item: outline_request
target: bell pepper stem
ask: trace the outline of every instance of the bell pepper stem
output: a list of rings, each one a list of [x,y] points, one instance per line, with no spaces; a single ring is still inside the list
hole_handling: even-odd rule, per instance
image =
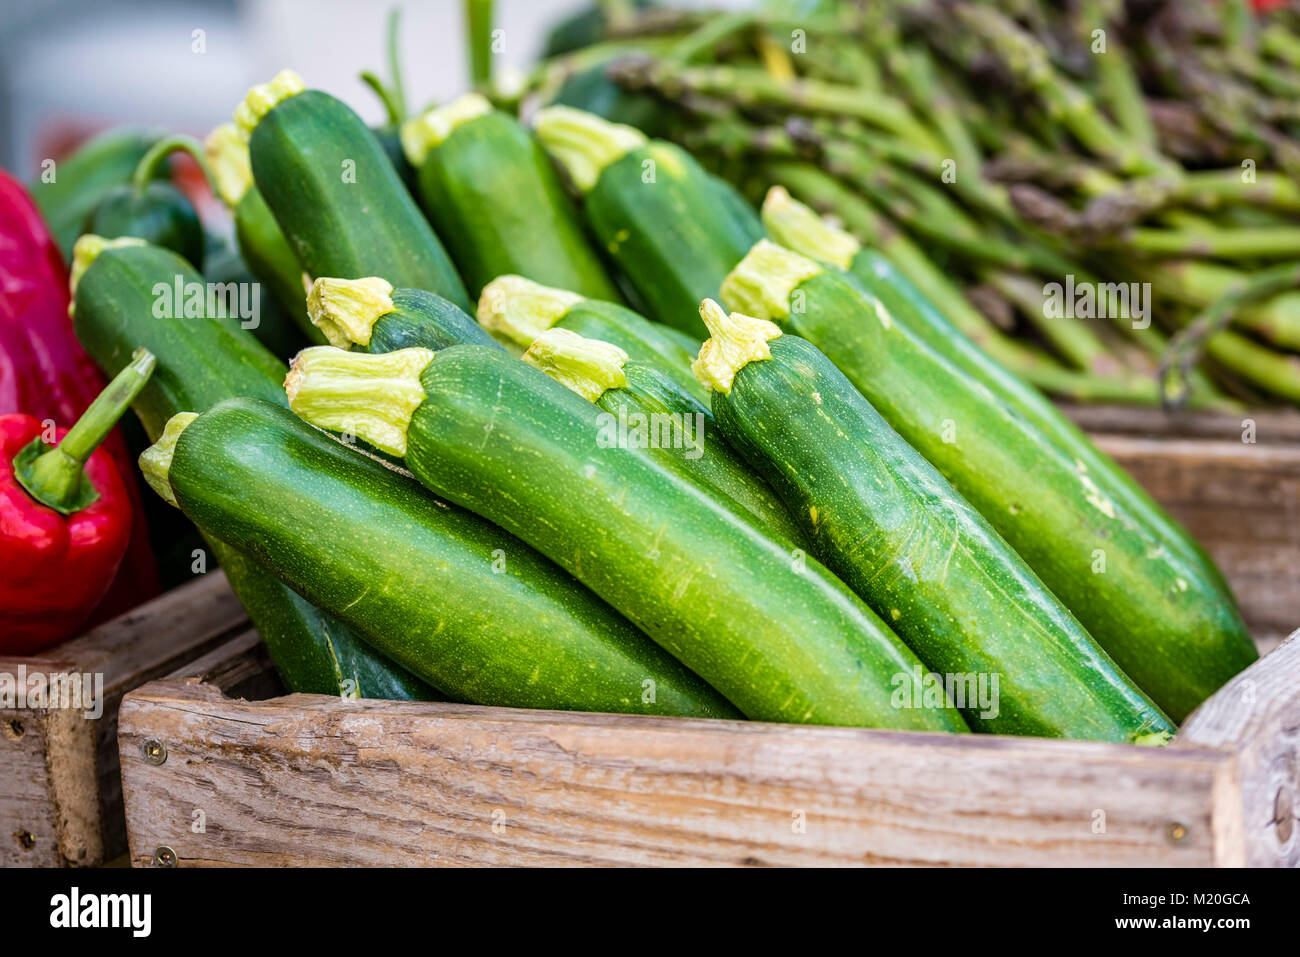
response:
[[[159,164],[174,152],[186,152],[193,158],[200,168],[209,184],[215,181],[207,163],[203,144],[192,137],[179,134],[164,137],[154,144],[139,161],[133,173],[132,184],[137,193],[143,193],[156,175]]]
[[[20,453],[14,463],[15,476],[24,489],[37,501],[64,514],[82,510],[99,496],[85,476],[84,465],[95,449],[107,436],[148,381],[156,362],[154,355],[144,349],[137,349],[130,362],[108,385],[55,447],[49,449],[39,437]]]

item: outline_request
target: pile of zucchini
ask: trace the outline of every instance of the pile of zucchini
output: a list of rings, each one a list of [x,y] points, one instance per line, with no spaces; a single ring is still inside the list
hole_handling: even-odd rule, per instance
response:
[[[156,315],[152,290],[194,271],[173,252],[130,240],[82,239],[75,272],[75,320],[83,343],[109,374],[142,344],[158,357],[157,372],[135,407],[154,444],[140,460],[148,481],[207,536],[293,690],[529,707],[1162,743],[1199,703],[1257,656],[1230,592],[1209,558],[1135,483],[1044,400],[973,347],[887,260],[870,250],[841,250],[813,215],[776,189],[763,217],[679,148],[568,107],[542,110],[530,129],[473,94],[406,122],[397,133],[415,175],[409,188],[373,134],[346,105],[285,72],[252,92],[209,144],[249,267],[292,304],[314,340],[287,367],[232,319]]]

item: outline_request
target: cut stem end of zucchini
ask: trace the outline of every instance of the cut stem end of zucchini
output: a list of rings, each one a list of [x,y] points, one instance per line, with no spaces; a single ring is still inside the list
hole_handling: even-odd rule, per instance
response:
[[[771,322],[734,312],[729,314],[714,300],[705,300],[700,307],[700,314],[710,333],[710,338],[703,343],[698,356],[692,364],[692,371],[703,386],[711,392],[729,392],[737,372],[750,362],[771,358],[769,341],[782,335],[780,328]]]
[[[1162,730],[1140,735],[1133,740],[1134,745],[1148,747],[1162,747],[1168,744],[1172,740],[1173,735],[1170,731]]]
[[[321,331],[332,346],[346,350],[355,345],[367,346],[370,341],[374,324],[382,316],[393,311],[395,307],[391,297],[393,286],[381,277],[370,277],[349,280],[322,276],[311,284],[307,298],[307,310],[312,323]]]
[[[234,124],[245,139],[249,138],[260,121],[267,113],[282,101],[304,91],[305,86],[300,76],[292,70],[286,69],[281,71],[270,81],[253,87],[237,107],[234,114]]]
[[[248,143],[234,123],[228,122],[215,127],[205,140],[204,149],[217,192],[224,203],[231,208],[236,207],[253,182]]]
[[[648,142],[645,135],[633,127],[609,122],[594,114],[564,106],[552,106],[538,112],[535,124],[535,130],[545,149],[565,170],[576,187],[585,193],[595,185],[604,169],[632,150],[642,147]]]
[[[172,506],[178,506],[170,481],[169,475],[177,441],[186,427],[199,416],[194,412],[181,412],[172,416],[167,422],[159,439],[151,446],[145,449],[138,458],[138,464],[144,479],[151,489]]]
[[[793,198],[783,186],[773,186],[768,192],[762,206],[762,220],[769,235],[779,244],[802,255],[848,270],[862,246],[853,236],[822,218],[811,208]]]
[[[629,357],[627,353],[617,346],[601,340],[587,338],[566,329],[552,328],[539,335],[523,356],[524,361],[540,369],[561,384],[590,401],[595,403],[608,389],[625,387],[628,383],[623,368]]]
[[[505,275],[497,278],[484,287],[478,303],[476,317],[481,326],[499,340],[526,350],[543,333],[560,321],[574,305],[585,299],[577,293],[542,285],[518,275]]]
[[[69,313],[72,314],[78,284],[82,276],[104,250],[133,246],[142,246],[147,245],[144,240],[134,237],[122,237],[109,239],[90,233],[86,233],[79,237],[74,246],[69,278],[69,287],[73,302],[69,307]]]
[[[403,124],[399,132],[403,150],[409,162],[417,169],[422,165],[429,151],[440,145],[462,125],[494,111],[491,103],[481,94],[470,92],[449,103],[431,110]]]
[[[785,319],[790,315],[792,294],[800,284],[825,271],[819,263],[766,239],[757,242],[723,281],[720,292],[722,301],[729,309],[762,319]]]
[[[435,357],[434,351],[422,348],[409,348],[381,354],[349,352],[330,346],[316,346],[303,350],[294,358],[285,381],[285,389],[291,409],[309,424],[362,439],[381,451],[398,456],[406,454],[407,432],[412,415],[427,396],[420,382],[421,373]]]

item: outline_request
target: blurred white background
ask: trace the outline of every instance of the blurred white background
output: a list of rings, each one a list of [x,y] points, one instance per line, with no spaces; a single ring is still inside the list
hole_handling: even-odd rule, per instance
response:
[[[371,69],[386,77],[384,30],[389,3],[337,0],[0,0],[0,164],[26,178],[63,142],[116,123],[151,125],[200,136],[229,117],[248,87],[287,66],[296,69],[308,84],[342,97],[370,122],[380,122],[384,114],[375,96],[356,78],[361,69]],[[407,97],[412,108],[455,96],[469,84],[461,0],[403,0],[402,47]],[[590,0],[496,0],[496,26],[504,31],[505,48],[495,67],[524,68],[537,57],[549,27],[560,18],[588,6]],[[695,1],[692,6],[737,7],[741,0]]]

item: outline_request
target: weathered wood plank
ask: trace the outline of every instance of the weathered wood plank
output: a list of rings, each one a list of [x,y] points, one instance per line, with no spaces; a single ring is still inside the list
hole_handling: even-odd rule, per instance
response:
[[[1248,625],[1266,647],[1271,647],[1300,622],[1300,446],[1272,446],[1196,440],[1145,439],[1127,436],[1095,436],[1098,446],[1125,467],[1148,491],[1204,545],[1222,569],[1236,595]]]
[[[38,657],[0,659],[0,674],[57,674],[98,675],[102,681],[102,716],[88,719],[79,709],[0,709],[0,818],[0,863],[21,863],[35,866],[94,865],[126,849],[117,743],[117,710],[123,695],[136,686],[175,670],[179,664],[218,644],[248,620],[221,572],[215,572],[170,592]]]
[[[1059,403],[1061,410],[1078,425],[1090,433],[1130,435],[1157,438],[1194,438],[1240,442],[1249,422],[1253,424],[1255,441],[1262,444],[1300,444],[1300,411],[1289,409],[1249,409],[1235,414],[1187,410],[1169,413],[1157,408]]]
[[[56,866],[60,863],[57,816],[46,758],[47,714],[43,709],[20,713],[11,709],[0,709],[0,867],[25,866]]]
[[[1231,815],[1246,822],[1238,863],[1254,866],[1300,866],[1300,735],[1300,631],[1296,632],[1273,652],[1237,676],[1186,720],[1174,745],[1224,750],[1235,755],[1233,784],[1215,802],[1229,802]]]
[[[231,700],[209,685],[169,678],[133,692],[122,705],[120,738],[132,861],[147,866],[159,847],[171,847],[182,865],[590,865],[635,864],[747,865],[956,864],[1210,865],[1224,852],[1221,833],[1234,831],[1230,806],[1216,808],[1213,795],[1231,784],[1232,758],[1209,749],[1156,750],[1090,743],[529,711],[441,704],[358,701],[298,695],[253,702]],[[141,749],[147,740],[161,742],[168,752],[163,765],[148,764]],[[198,811],[206,831],[193,832]]]

